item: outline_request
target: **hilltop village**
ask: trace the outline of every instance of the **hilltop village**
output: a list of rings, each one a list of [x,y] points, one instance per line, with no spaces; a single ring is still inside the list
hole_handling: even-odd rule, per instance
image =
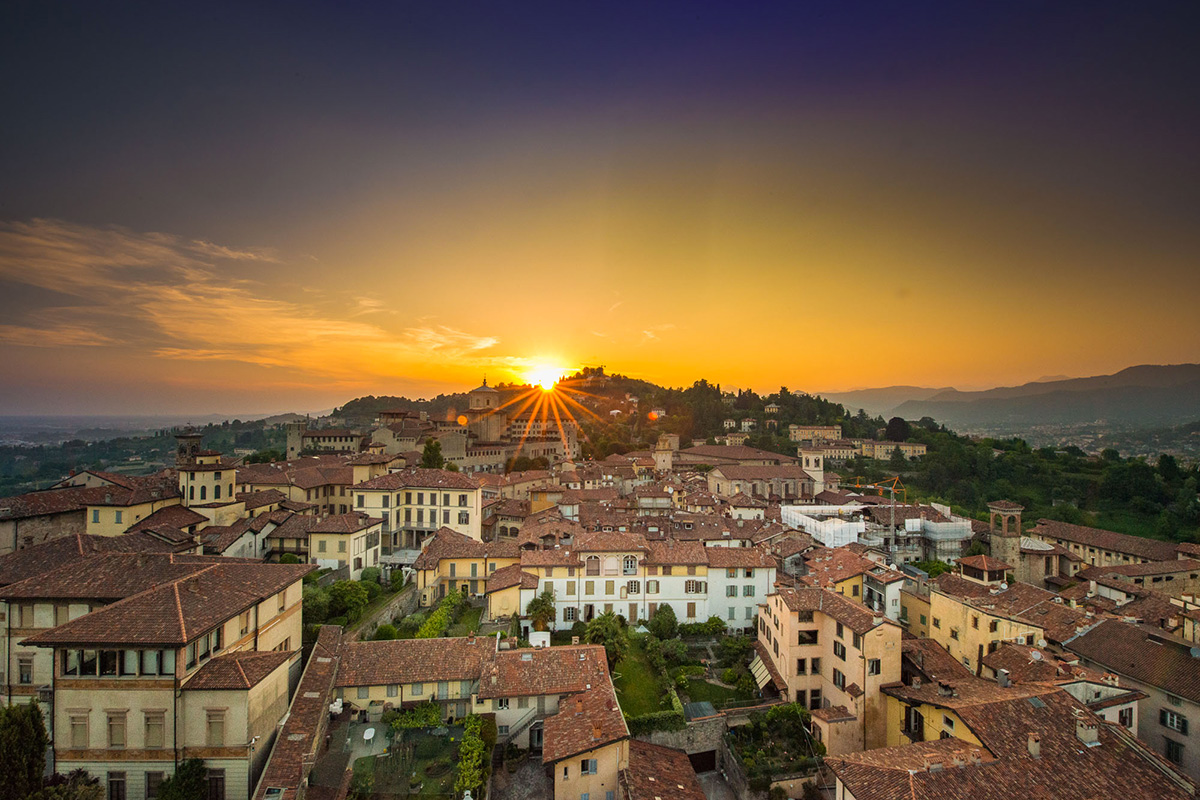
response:
[[[579,422],[569,416],[516,411],[485,381],[450,420],[406,409],[381,410],[369,431],[288,423],[285,458],[263,464],[207,448],[199,433],[179,431],[174,466],[143,477],[84,469],[48,489],[0,499],[0,602],[5,700],[13,707],[37,707],[48,738],[46,771],[98,786],[109,800],[423,796],[593,800],[699,800],[703,798],[1182,798],[1195,796],[1200,774],[1200,744],[1190,739],[1189,720],[1200,720],[1200,548],[1024,515],[1021,504],[991,497],[987,523],[961,515],[948,505],[907,503],[897,481],[862,484],[836,471],[848,459],[920,460],[925,444],[846,437],[837,425],[788,424],[730,419],[715,444],[663,433],[653,448],[584,459]],[[758,425],[788,432],[791,455],[747,446],[745,437]],[[519,458],[544,460],[545,469],[505,471]]]

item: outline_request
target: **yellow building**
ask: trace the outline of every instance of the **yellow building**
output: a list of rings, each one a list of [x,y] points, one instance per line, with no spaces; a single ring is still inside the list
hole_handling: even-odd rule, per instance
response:
[[[486,543],[447,528],[437,531],[414,563],[421,605],[432,605],[449,592],[463,592],[472,596],[486,595],[489,577],[498,570],[519,563],[520,555],[517,543],[511,540]]]
[[[301,631],[301,582],[308,565],[269,565],[217,560],[190,560],[181,576],[169,578],[131,596],[24,638],[21,646],[52,651],[53,676],[46,699],[50,705],[56,769],[67,772],[81,768],[105,783],[107,796],[139,800],[152,795],[180,761],[195,756],[206,761],[210,797],[248,797],[269,752],[280,720],[287,711],[289,676],[299,670]],[[82,561],[77,567],[90,571],[95,565]]]
[[[325,568],[337,569],[349,566],[351,580],[358,580],[365,568],[379,566],[381,554],[380,545],[383,520],[355,512],[323,518],[308,528],[310,562]]]
[[[774,677],[783,682],[781,692],[787,700],[803,703],[813,711],[814,733],[820,737],[831,755],[884,746],[886,741],[884,697],[880,693],[881,686],[901,679],[901,627],[833,590],[814,588],[781,588],[759,607],[758,661],[770,661],[775,674],[751,664],[761,688]]]

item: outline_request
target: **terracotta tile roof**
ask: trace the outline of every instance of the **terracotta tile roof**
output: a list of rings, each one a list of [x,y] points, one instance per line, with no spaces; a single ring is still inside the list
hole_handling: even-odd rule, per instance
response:
[[[437,531],[414,562],[416,569],[435,569],[442,559],[466,558],[519,558],[520,552],[517,543],[510,540],[485,543],[445,527]]]
[[[251,520],[243,518],[228,526],[208,526],[200,531],[199,537],[204,546],[205,552],[216,555],[221,555],[247,533],[252,531]]]
[[[636,533],[593,531],[586,531],[577,537],[575,543],[575,549],[582,552],[630,552],[647,550],[647,543],[644,535]]]
[[[987,503],[989,509],[993,509],[1001,511],[1023,511],[1025,507],[1017,503],[1005,500],[998,500]]]
[[[686,752],[633,739],[629,746],[629,764],[622,781],[626,789],[625,797],[629,800],[705,800],[706,796]]]
[[[560,549],[556,548],[543,550],[523,550],[520,554],[520,562],[523,567],[557,566],[580,567],[582,563],[578,554],[568,549]]]
[[[774,480],[813,480],[812,476],[802,468],[791,463],[794,459],[790,461],[779,465],[766,465],[738,466],[728,465],[718,466],[713,470],[713,474],[719,474],[729,480],[769,481]],[[779,456],[782,460],[788,457]]]
[[[798,462],[797,458],[743,445],[700,445],[678,451],[677,458],[685,457],[694,463],[701,462],[705,459],[713,459],[721,461],[765,460],[769,459],[782,464],[790,464]]]
[[[268,489],[252,492],[242,492],[236,494],[236,499],[244,502],[248,512],[266,506],[281,503],[287,499],[286,495],[275,489]]]
[[[298,651],[240,651],[221,655],[211,659],[188,679],[183,686],[183,690],[239,690],[252,688],[293,658],[298,655]]]
[[[126,531],[127,533],[165,525],[180,529],[184,529],[194,526],[202,526],[208,523],[208,518],[181,504],[176,504],[159,509],[131,525]]]
[[[1137,577],[1161,575],[1183,572],[1200,572],[1200,562],[1192,559],[1174,559],[1165,561],[1154,561],[1145,563],[1114,566],[1089,567],[1079,572],[1080,577],[1090,578],[1096,575],[1119,575],[1129,577]]]
[[[573,694],[587,691],[589,687],[610,683],[604,648],[600,645],[565,645],[546,648],[525,648],[495,652],[485,661],[480,678],[478,697],[486,699],[508,697]]]
[[[334,684],[339,688],[406,683],[448,681],[479,680],[486,660],[494,653],[496,644],[494,639],[487,637],[459,637],[451,638],[350,642],[343,645],[341,651],[341,664]]]
[[[356,485],[354,489],[381,489],[391,491],[407,488],[424,488],[473,490],[480,487],[477,480],[463,473],[437,469],[407,468],[383,475]]]
[[[281,521],[273,520],[278,526],[266,534],[267,539],[307,539],[311,530],[321,521],[319,517],[305,514],[288,512],[286,517]]]
[[[175,550],[173,546],[157,538],[139,533],[111,537],[76,534],[57,538],[0,556],[0,586],[6,586],[65,567],[73,563],[102,553],[119,552],[169,553]]]
[[[539,582],[537,575],[524,571],[521,564],[513,564],[497,570],[488,577],[486,584],[486,594],[520,585],[521,589],[537,589]]]
[[[946,572],[931,583],[932,590],[954,597],[976,609],[995,616],[1017,620],[1042,629],[1049,640],[1060,642],[1065,641],[1097,621],[1080,609],[1072,608],[1054,593],[1023,583],[1012,583],[1004,590],[979,584]]]
[[[202,562],[202,567],[183,577],[176,577],[59,626],[36,634],[23,640],[29,645],[46,646],[75,645],[148,645],[181,646],[302,579],[304,575],[316,569],[315,565],[266,564],[235,559],[216,559],[218,563]]]
[[[1088,669],[1079,665],[1077,657],[1069,656],[1065,658],[1043,649],[1003,641],[997,650],[984,656],[983,664],[998,671],[1003,669],[1008,671],[1010,680],[1014,683],[1060,683],[1078,680],[1102,680],[1103,672]]]
[[[0,589],[0,599],[13,600],[42,599],[116,601],[139,593],[158,585],[172,582],[197,573],[211,567],[219,560],[212,556],[199,560],[160,553],[105,553],[90,553],[83,557],[70,560],[61,565]]]
[[[1053,540],[1058,539],[1096,548],[1129,554],[1152,561],[1166,561],[1175,558],[1177,545],[1173,543],[1154,540],[1104,530],[1045,519],[1040,519],[1037,525],[1029,532],[1033,535]]]
[[[777,562],[770,550],[763,545],[753,547],[708,547],[704,549],[708,565],[715,568],[773,568],[777,566]]]
[[[862,557],[845,548],[818,548],[810,551],[803,556],[807,573],[799,578],[808,585],[830,587],[840,582],[862,574],[876,567],[878,563]]]
[[[1015,699],[1024,699],[1041,696],[1058,690],[1052,686],[1035,683],[1002,687],[995,682],[978,678],[964,670],[965,674],[959,673],[949,678],[944,673],[929,681],[886,684],[879,688],[884,694],[904,701],[909,704],[926,704],[959,712],[963,709],[981,705],[986,706]]]
[[[1013,566],[999,559],[984,555],[977,555],[961,558],[958,562],[959,565],[985,571],[1005,571],[1013,569]]]
[[[341,627],[325,625],[320,628],[314,649],[305,668],[288,712],[260,779],[256,799],[263,800],[267,790],[276,788],[286,790],[281,800],[293,798],[307,777],[323,743],[323,732],[327,723],[335,676],[339,662],[338,652],[341,645],[342,631]]]
[[[659,565],[705,565],[709,563],[707,549],[701,542],[689,541],[660,540],[649,543],[645,563]]]
[[[605,666],[604,673],[605,679],[591,688],[560,702],[558,713],[546,719],[544,725],[543,763],[553,763],[628,738],[629,734],[623,714],[620,710]]]
[[[810,712],[812,716],[827,723],[834,723],[852,721],[856,719],[856,715],[845,706],[839,705],[837,706],[831,706],[814,709]]]
[[[812,587],[783,587],[776,592],[791,611],[819,611],[842,623],[857,633],[866,633],[874,628],[876,617],[871,611],[861,604],[853,601],[831,590]],[[880,624],[895,624],[886,620]]]
[[[133,489],[120,486],[71,487],[38,491],[0,499],[0,520],[29,518],[82,511],[90,506],[123,507],[156,501],[164,502],[173,498],[179,498],[177,479],[174,475],[157,474],[137,478],[129,477],[134,483]]]
[[[1116,620],[1107,620],[1063,644],[1069,650],[1110,671],[1195,702],[1200,702],[1200,660],[1191,656],[1190,651],[1193,643],[1166,634],[1144,625],[1135,625]]]
[[[310,534],[322,533],[331,534],[345,534],[354,533],[384,523],[382,518],[374,518],[362,512],[350,512],[343,514],[331,515],[320,520],[309,530]]]

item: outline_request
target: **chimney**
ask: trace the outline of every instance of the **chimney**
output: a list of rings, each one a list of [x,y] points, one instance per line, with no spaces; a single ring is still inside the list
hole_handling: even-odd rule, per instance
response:
[[[943,764],[939,757],[931,754],[926,754],[924,758],[926,770],[930,772],[940,772],[943,768]]]
[[[1078,739],[1088,747],[1094,747],[1099,745],[1098,727],[1095,721],[1084,719],[1077,719],[1076,724],[1076,734]]]
[[[914,688],[920,688],[922,685],[922,677],[914,675],[911,680],[911,686]]]
[[[1034,732],[1029,732],[1027,739],[1027,746],[1030,756],[1036,759],[1040,759],[1040,736]]]
[[[601,729],[598,725],[594,725],[592,731],[592,738],[595,740],[599,740],[601,737]]]
[[[938,681],[938,696],[949,697],[954,696],[954,691],[950,684],[943,681]]]
[[[468,644],[474,645],[476,640],[475,632],[473,630],[468,636]]]
[[[583,713],[583,702],[582,698],[576,698],[575,707],[575,712],[577,715]]]
[[[1088,597],[1092,597],[1096,595],[1097,591],[1097,582],[1094,580],[1090,580],[1087,595]]]
[[[1000,687],[1007,688],[1011,685],[1009,677],[1010,673],[1008,669],[1000,669],[997,673],[997,682]]]

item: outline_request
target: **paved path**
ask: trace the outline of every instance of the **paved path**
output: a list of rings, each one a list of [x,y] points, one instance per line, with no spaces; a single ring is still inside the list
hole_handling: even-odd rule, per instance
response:
[[[736,795],[719,771],[714,771],[698,774],[697,776],[707,800],[736,800]]]

